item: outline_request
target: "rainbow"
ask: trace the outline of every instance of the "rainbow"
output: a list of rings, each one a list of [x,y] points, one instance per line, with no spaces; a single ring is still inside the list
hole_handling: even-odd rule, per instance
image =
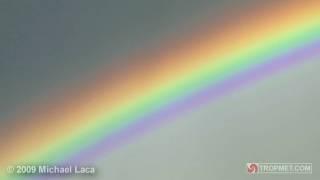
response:
[[[23,127],[14,124],[15,132],[7,133],[5,137],[1,142],[7,142],[4,147],[0,150],[3,157],[0,162],[0,168],[5,169],[9,164],[26,163],[71,163],[91,162],[123,143],[163,123],[171,120],[176,116],[215,99],[242,86],[299,62],[320,58],[320,2],[314,1],[297,2],[278,7],[265,7],[264,11],[255,12],[243,18],[241,22],[232,21],[232,26],[222,27],[215,31],[209,26],[205,32],[195,32],[184,42],[179,42],[162,50],[147,55],[143,54],[133,58],[139,63],[118,77],[115,71],[111,73],[115,79],[109,78],[110,74],[100,73],[94,81],[87,83],[85,88],[75,89],[46,105],[36,105],[31,109],[29,114],[18,115],[17,119],[23,119],[30,124]],[[6,175],[2,171],[0,178],[6,180]],[[147,64],[147,61],[159,63]],[[32,142],[25,140],[32,138]]]

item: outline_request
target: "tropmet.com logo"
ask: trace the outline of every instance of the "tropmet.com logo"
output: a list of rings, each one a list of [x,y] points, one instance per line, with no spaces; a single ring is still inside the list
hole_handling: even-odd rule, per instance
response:
[[[312,163],[247,163],[247,170],[248,174],[312,174]]]

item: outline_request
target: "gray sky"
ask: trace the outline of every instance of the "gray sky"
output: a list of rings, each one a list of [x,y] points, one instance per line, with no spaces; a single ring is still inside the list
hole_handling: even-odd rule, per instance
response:
[[[222,7],[231,4],[226,1],[218,1],[202,0],[198,1],[186,0],[148,0],[126,1],[110,0],[104,1],[66,0],[30,0],[26,1],[12,0],[0,0],[0,7],[0,96],[0,119],[2,120],[13,114],[22,107],[27,107],[33,102],[46,97],[53,92],[72,86],[68,83],[82,83],[101,66],[106,66],[106,70],[116,64],[128,64],[128,62],[121,62],[121,58],[117,58],[116,62],[112,59],[126,55],[137,50],[158,42],[166,36],[178,36],[193,26],[204,14],[209,13],[221,12]]]

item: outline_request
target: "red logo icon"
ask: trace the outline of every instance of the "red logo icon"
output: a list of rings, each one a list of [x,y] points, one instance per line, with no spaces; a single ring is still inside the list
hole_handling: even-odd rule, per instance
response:
[[[247,166],[247,170],[249,174],[253,174],[257,173],[259,168],[258,169],[258,164],[256,163],[248,163]]]

